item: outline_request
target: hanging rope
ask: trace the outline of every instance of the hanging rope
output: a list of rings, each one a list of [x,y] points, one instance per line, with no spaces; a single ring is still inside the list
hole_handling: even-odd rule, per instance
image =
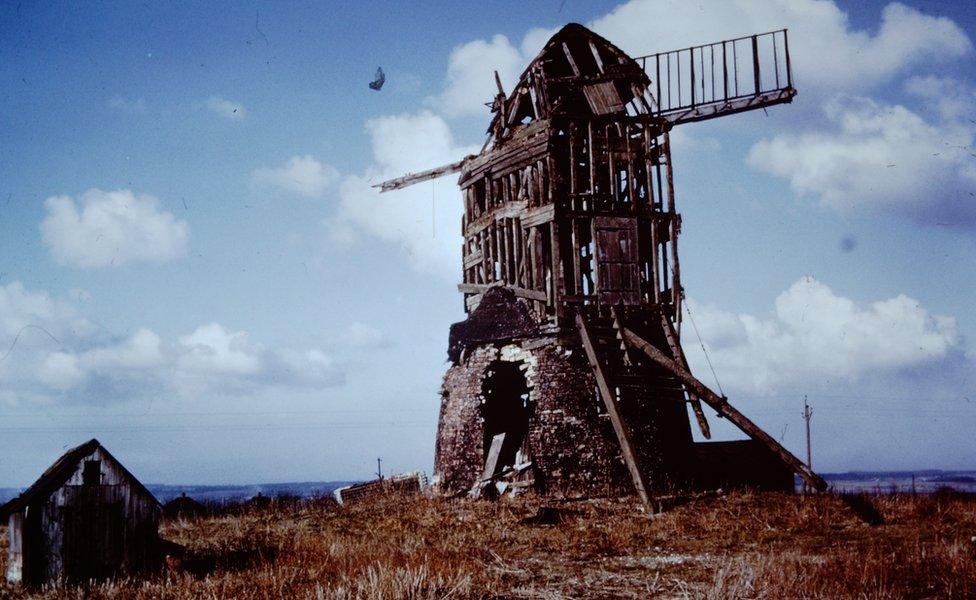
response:
[[[724,391],[719,380],[701,336],[699,330],[691,312],[690,307],[687,301],[682,303],[689,318],[692,324],[710,370],[721,395],[724,399],[725,396]]]

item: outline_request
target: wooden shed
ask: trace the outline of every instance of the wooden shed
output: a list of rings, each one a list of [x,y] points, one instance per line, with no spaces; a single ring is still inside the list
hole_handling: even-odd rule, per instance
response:
[[[9,553],[6,576],[8,581],[33,586],[62,581],[79,581],[103,579],[122,573],[133,573],[158,567],[162,563],[158,530],[161,506],[155,497],[116,459],[97,440],[93,439],[65,453],[23,493],[0,508],[0,518],[8,519]]]

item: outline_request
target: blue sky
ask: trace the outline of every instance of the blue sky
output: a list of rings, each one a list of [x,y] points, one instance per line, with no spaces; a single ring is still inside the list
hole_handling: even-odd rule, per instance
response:
[[[167,484],[366,478],[381,455],[390,470],[430,470],[448,325],[463,318],[459,282],[459,198],[452,177],[377,197],[369,185],[390,176],[447,163],[481,146],[496,68],[508,86],[553,31],[570,20],[586,24],[635,55],[789,26],[798,96],[793,104],[684,127],[673,134],[678,207],[683,214],[682,270],[693,316],[729,399],[797,453],[802,449],[802,397],[807,394],[814,409],[815,466],[824,469],[973,468],[976,259],[976,78],[973,70],[976,11],[970,3],[794,2],[553,2],[415,3],[409,8],[361,3],[0,4],[0,357],[0,485],[26,485],[66,447],[96,436],[145,480]],[[714,382],[692,327],[683,334],[695,370],[708,385]],[[388,75],[382,92],[365,86],[380,64]]]

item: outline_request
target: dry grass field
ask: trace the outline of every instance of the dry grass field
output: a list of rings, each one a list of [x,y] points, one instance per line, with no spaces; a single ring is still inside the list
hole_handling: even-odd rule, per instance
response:
[[[40,598],[302,598],[325,599],[382,598],[921,598],[975,598],[976,588],[976,500],[955,495],[878,497],[873,500],[887,522],[874,528],[859,520],[839,497],[745,493],[698,499],[649,519],[639,514],[632,500],[546,503],[558,509],[561,522],[546,525],[524,521],[537,513],[541,501],[531,498],[495,503],[409,497],[389,498],[342,508],[329,501],[283,502],[262,508],[196,520],[166,522],[162,535],[189,548],[183,562],[147,579],[37,590]],[[21,590],[0,585],[0,598],[21,597]]]

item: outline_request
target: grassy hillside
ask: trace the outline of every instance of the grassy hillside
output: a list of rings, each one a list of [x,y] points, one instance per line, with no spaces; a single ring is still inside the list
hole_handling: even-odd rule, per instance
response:
[[[546,525],[522,522],[540,507],[537,498],[495,503],[401,497],[341,508],[326,500],[284,503],[195,521],[166,523],[162,535],[189,547],[185,560],[148,580],[105,583],[86,589],[76,587],[42,590],[45,598],[489,598],[645,598],[649,597],[736,598],[976,598],[976,499],[949,495],[881,497],[874,499],[887,524],[875,527],[864,525],[838,497],[740,493],[698,500],[649,519],[639,514],[633,501],[587,501],[545,504],[559,509],[561,523]],[[20,591],[0,585],[0,597],[17,596]]]

